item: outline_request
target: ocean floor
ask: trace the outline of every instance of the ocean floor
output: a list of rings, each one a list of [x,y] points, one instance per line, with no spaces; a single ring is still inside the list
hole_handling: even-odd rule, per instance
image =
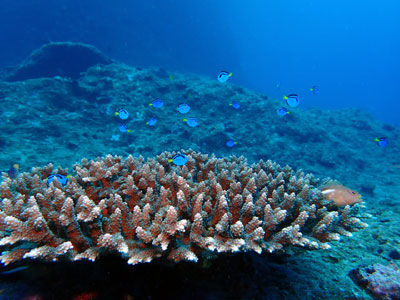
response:
[[[332,248],[327,250],[307,251],[291,248],[283,255],[246,253],[231,255],[219,255],[213,260],[194,263],[167,264],[161,261],[135,266],[127,265],[124,260],[111,256],[94,263],[78,262],[41,263],[29,261],[0,269],[0,299],[333,299],[400,299],[374,297],[367,291],[366,282],[357,284],[350,271],[375,264],[400,265],[400,128],[376,120],[366,112],[356,109],[334,110],[290,108],[291,113],[280,118],[275,111],[285,105],[283,101],[259,94],[242,87],[193,74],[184,74],[158,68],[132,67],[110,60],[108,65],[92,65],[75,79],[56,74],[51,77],[26,79],[19,81],[0,81],[0,151],[0,170],[7,171],[13,164],[18,163],[20,172],[51,163],[67,168],[84,158],[92,159],[109,154],[125,156],[129,155],[149,157],[164,152],[190,148],[205,153],[214,153],[218,156],[241,155],[254,162],[260,159],[269,160],[314,174],[322,179],[329,177],[361,193],[364,201],[360,212],[368,228],[331,244]],[[114,114],[121,108],[126,109],[131,115],[124,121]],[[374,139],[378,137],[386,137],[389,142],[388,147],[378,147]],[[180,103],[186,103],[192,108],[188,114],[182,114],[177,110]],[[183,119],[194,116],[199,122],[198,127],[190,127]],[[156,99],[162,99],[164,104],[160,109],[150,104]],[[150,118],[158,119],[154,127],[146,124]],[[123,123],[130,132],[120,132],[119,127]],[[228,139],[237,143],[232,147],[225,146]],[[230,105],[234,101],[241,103],[237,110]]]

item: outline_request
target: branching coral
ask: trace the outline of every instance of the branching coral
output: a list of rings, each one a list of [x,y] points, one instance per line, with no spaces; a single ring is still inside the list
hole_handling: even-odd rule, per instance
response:
[[[31,173],[24,173],[14,180],[4,174],[1,186],[0,221],[0,245],[3,250],[0,260],[6,264],[26,258],[53,260],[65,257],[75,260],[86,259],[94,261],[101,253],[117,251],[131,263],[150,262],[153,258],[162,256],[177,262],[183,260],[197,261],[199,256],[211,251],[229,252],[254,250],[259,253],[265,249],[270,252],[282,250],[291,245],[313,249],[329,247],[328,242],[367,226],[354,216],[350,206],[340,208],[324,198],[317,186],[318,180],[311,175],[268,161],[250,165],[243,157],[219,158],[190,151],[181,151],[189,157],[185,166],[172,166],[168,161],[175,153],[165,152],[155,158],[148,159],[128,157],[110,156],[94,161],[83,160],[73,167],[74,171],[67,185],[63,186],[55,179],[48,187],[46,179],[51,173],[67,174],[65,169],[54,170],[51,164],[43,168],[34,168]]]

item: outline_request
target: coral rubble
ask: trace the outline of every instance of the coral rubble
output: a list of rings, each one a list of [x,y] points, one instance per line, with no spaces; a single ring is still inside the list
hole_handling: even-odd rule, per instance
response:
[[[72,260],[88,259],[94,261],[101,253],[118,252],[132,264],[150,261],[156,257],[163,257],[176,262],[183,260],[195,261],[209,251],[225,252],[248,251],[283,251],[291,245],[312,249],[329,248],[328,242],[367,226],[354,216],[358,210],[351,206],[339,207],[324,198],[318,187],[318,180],[311,175],[268,161],[262,161],[249,165],[243,157],[218,158],[189,150],[184,152],[189,159],[185,166],[171,165],[168,161],[175,153],[164,152],[155,158],[108,156],[94,161],[83,160],[76,165],[67,185],[63,187],[55,178],[49,185],[46,179],[50,174],[58,173],[66,175],[67,171],[59,168],[55,170],[51,164],[43,168],[34,168],[31,173],[24,173],[12,180],[4,172],[1,186],[0,221],[0,245],[2,249],[1,261],[6,264],[26,258],[40,259],[53,261],[65,256]]]

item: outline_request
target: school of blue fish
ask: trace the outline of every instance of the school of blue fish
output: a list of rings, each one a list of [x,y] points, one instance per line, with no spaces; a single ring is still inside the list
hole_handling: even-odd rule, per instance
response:
[[[292,93],[283,96],[284,104],[288,107],[282,106],[276,110],[276,114],[281,118],[290,114],[292,112],[287,108],[294,108],[299,106],[301,102],[300,98],[298,94]],[[128,133],[132,132],[128,125],[129,117],[130,115],[127,109],[123,108],[119,108],[114,114],[120,121],[118,128],[121,133]],[[69,181],[68,178],[72,175],[58,174],[51,174],[46,179],[46,183],[49,187],[55,180],[62,186],[67,185]],[[189,158],[183,153],[178,153],[169,159],[169,163],[178,166],[182,166],[186,164]],[[217,75],[217,80],[221,83],[225,84],[233,75],[233,72],[222,71]],[[14,179],[18,177],[19,171],[19,164],[13,164],[6,172],[10,179]],[[194,128],[200,125],[196,117],[186,117],[182,121],[189,127]],[[176,109],[180,114],[186,114],[191,111],[191,107],[186,103],[179,103]],[[156,110],[164,107],[164,101],[158,98],[149,103],[149,107]],[[375,143],[381,148],[385,148],[390,144],[386,137],[375,138]],[[146,120],[146,125],[153,127],[157,125],[158,120],[155,116]],[[227,148],[233,148],[239,143],[231,138],[224,143]],[[241,103],[237,101],[233,101],[228,104],[233,109],[238,111],[241,107]],[[315,84],[309,90],[313,95],[317,95],[320,92]],[[172,74],[168,79],[173,80]],[[189,93],[188,98],[192,97]],[[275,86],[279,87],[280,83]]]

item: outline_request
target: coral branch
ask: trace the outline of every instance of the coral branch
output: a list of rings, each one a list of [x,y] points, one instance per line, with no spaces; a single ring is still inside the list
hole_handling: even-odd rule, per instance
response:
[[[176,262],[183,260],[196,261],[208,251],[228,252],[245,251],[282,250],[293,245],[310,249],[329,248],[328,242],[367,226],[357,218],[358,210],[352,206],[338,207],[326,200],[317,185],[319,181],[311,175],[293,171],[289,166],[282,168],[277,164],[270,161],[249,165],[243,157],[220,158],[190,151],[181,151],[189,158],[185,166],[170,165],[168,160],[176,154],[165,152],[154,158],[149,159],[113,156],[109,155],[96,161],[82,160],[81,164],[75,166],[67,185],[63,186],[56,180],[47,186],[46,178],[52,173],[53,165],[42,168],[34,168],[31,173],[24,173],[11,180],[5,174],[0,187],[0,238],[1,262],[7,264],[27,258],[46,260],[56,260],[62,256],[75,260],[87,259],[93,261],[102,253],[117,252],[132,264],[147,262],[161,256]]]

